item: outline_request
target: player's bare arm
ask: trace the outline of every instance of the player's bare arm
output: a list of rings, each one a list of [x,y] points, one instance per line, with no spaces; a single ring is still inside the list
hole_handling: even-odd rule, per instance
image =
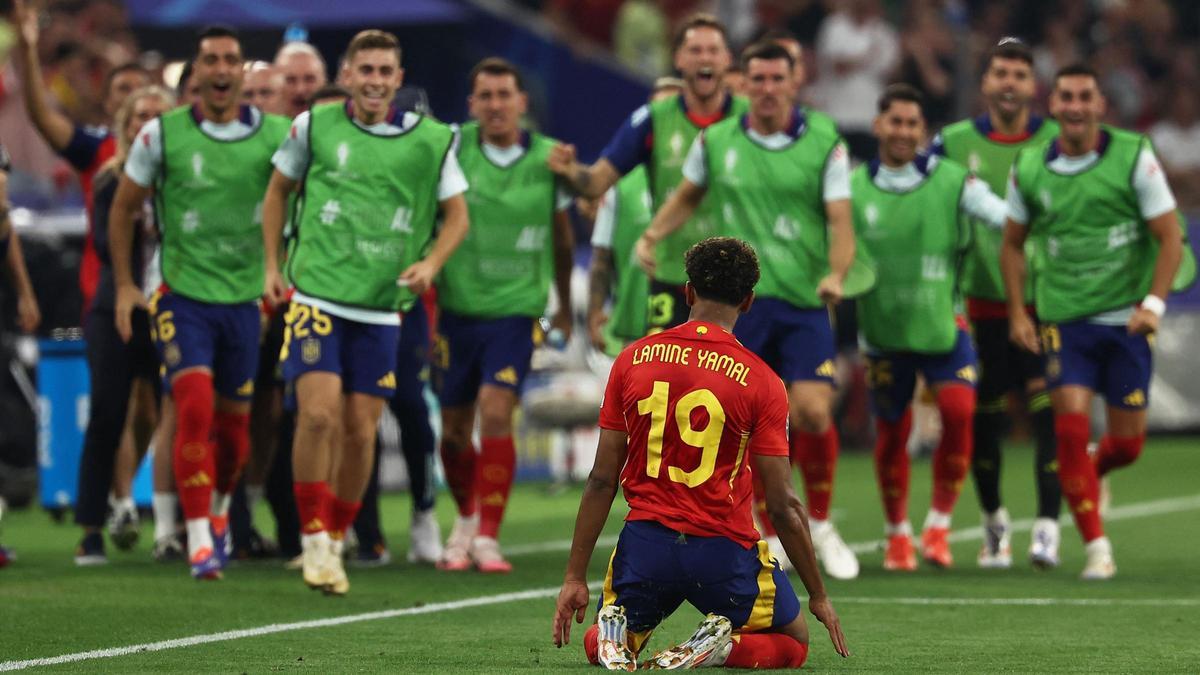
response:
[[[571,317],[571,296],[570,292],[574,250],[574,234],[568,211],[557,211],[554,216],[553,239],[555,270],[555,286],[559,301],[558,311],[552,320],[552,326],[562,331],[565,338],[570,338],[573,321]]]
[[[6,263],[9,278],[16,292],[17,298],[18,326],[23,333],[33,333],[41,322],[41,316],[35,292],[28,273],[23,254],[20,239],[16,231],[12,229]],[[2,220],[7,221],[7,215]]]
[[[810,597],[809,606],[812,613],[827,629],[838,654],[845,657],[850,655],[836,612],[826,593],[820,574],[808,529],[808,514],[792,488],[790,460],[785,456],[754,455],[754,471],[762,477],[769,515],[787,554],[795,567]]]
[[[569,643],[572,614],[577,624],[583,622],[589,599],[586,577],[587,569],[597,541],[607,519],[619,485],[620,472],[625,463],[627,452],[627,438],[624,432],[602,429],[593,468],[585,484],[575,525],[571,549],[562,587],[557,602],[553,627],[553,640],[557,648]]]
[[[425,258],[413,264],[400,275],[399,283],[408,287],[411,292],[420,295],[430,288],[434,279],[450,257],[466,237],[469,226],[467,205],[462,193],[440,201],[440,208],[443,215],[443,222],[432,249]]]
[[[115,322],[117,330],[123,341],[129,342],[132,335],[131,315],[135,307],[146,307],[146,300],[142,291],[134,281],[131,258],[133,245],[135,218],[140,214],[146,199],[150,197],[153,189],[140,186],[127,176],[121,175],[109,217],[110,252],[115,288]]]
[[[577,161],[575,147],[570,144],[559,144],[552,149],[547,159],[547,165],[550,170],[563,178],[573,191],[586,198],[598,199],[619,180],[620,175],[616,168],[606,159],[602,158],[589,167]]]
[[[855,242],[852,217],[851,203],[849,199],[830,201],[825,204],[828,231],[830,236],[829,255],[830,273],[819,282],[817,292],[822,301],[828,304],[837,304],[843,297],[842,283],[855,257]]]
[[[1131,334],[1150,334],[1157,331],[1161,314],[1165,309],[1164,299],[1166,298],[1182,257],[1182,235],[1179,225],[1176,211],[1173,209],[1146,222],[1150,232],[1160,245],[1155,264],[1149,296],[1134,313],[1128,324],[1128,329]]]
[[[274,170],[263,202],[263,227],[265,271],[265,276],[263,296],[271,306],[278,306],[283,300],[286,293],[286,285],[279,271],[279,255],[282,245],[282,233],[286,216],[288,195],[297,188],[298,182],[284,175],[279,170]]]
[[[613,283],[614,271],[612,261],[612,249],[605,247],[594,247],[591,260],[589,274],[588,309],[588,319],[589,337],[593,346],[602,351],[605,347],[602,329],[609,319],[604,310]]]
[[[57,151],[63,151],[68,145],[74,132],[74,124],[63,114],[52,107],[47,100],[38,57],[39,23],[38,13],[27,6],[23,0],[14,0],[11,22],[17,27],[19,57],[15,59],[19,74],[26,111],[41,136]]]
[[[1026,310],[1024,303],[1024,287],[1026,271],[1025,241],[1028,235],[1028,227],[1009,218],[1005,224],[1000,255],[1000,264],[1007,301],[1010,325],[1010,339],[1019,346],[1033,353],[1040,353],[1036,329]]]
[[[699,186],[685,178],[659,211],[655,215],[651,224],[637,242],[635,250],[639,263],[648,274],[653,275],[655,264],[654,247],[664,238],[681,228],[696,210],[707,192],[706,188]]]

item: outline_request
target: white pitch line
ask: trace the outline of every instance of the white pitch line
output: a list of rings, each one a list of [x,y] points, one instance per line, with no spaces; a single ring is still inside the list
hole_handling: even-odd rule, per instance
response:
[[[21,670],[33,667],[49,666],[173,649],[313,628],[324,628],[369,621],[458,610],[482,606],[554,597],[559,593],[559,587],[553,587],[471,598],[454,601],[428,604],[415,607],[380,611],[322,619],[267,625],[248,629],[234,630],[129,646],[94,650],[44,658],[0,662],[0,672]],[[602,584],[596,583],[588,585],[593,591]]]
[[[0,662],[0,672],[108,658],[194,646],[306,629],[331,627],[361,622],[457,610],[482,606],[554,597],[559,591],[559,587],[552,587],[437,603],[408,608],[388,610],[322,619],[262,626],[122,647],[110,648],[36,659]],[[1041,598],[876,598],[850,596],[838,598],[837,602],[848,604],[933,605],[995,605],[1028,606],[1071,605],[1088,606],[1200,606],[1200,598],[1132,599],[1077,598],[1071,599]],[[1107,521],[1146,517],[1200,508],[1200,494],[1188,497],[1173,498],[1137,503],[1111,509],[1106,517]],[[563,540],[525,546],[523,550],[528,553],[568,550],[571,542]],[[981,538],[978,528],[955,531],[951,536],[955,542]],[[876,550],[881,542],[862,542],[851,546],[863,552]],[[1029,529],[1033,521],[1023,520],[1014,523],[1014,530]],[[594,590],[599,584],[588,585]]]

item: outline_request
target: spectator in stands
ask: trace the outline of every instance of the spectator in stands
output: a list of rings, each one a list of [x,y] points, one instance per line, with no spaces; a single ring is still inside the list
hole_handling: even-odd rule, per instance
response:
[[[944,125],[955,112],[955,80],[954,76],[956,49],[951,30],[937,9],[928,5],[915,5],[912,11],[908,25],[901,38],[903,57],[897,80],[915,86],[924,96],[925,102],[923,108],[928,128],[937,129]]]
[[[818,73],[814,95],[818,106],[832,116],[838,124],[853,157],[861,162],[875,157],[877,144],[871,130],[875,115],[875,104],[898,64],[899,56],[899,43],[895,30],[884,20],[880,0],[841,0],[837,10],[825,19],[818,36],[816,50]]]
[[[1167,109],[1167,116],[1152,127],[1149,134],[1160,157],[1169,180],[1181,206],[1185,208],[1194,208],[1200,205],[1200,113],[1196,98],[1196,86],[1177,82],[1172,88]]]
[[[655,78],[669,73],[671,66],[670,29],[667,16],[661,7],[661,0],[629,0],[620,8],[613,31],[614,51],[618,59],[624,64],[646,78]]]
[[[244,102],[257,107],[264,112],[276,114],[281,114],[285,113],[283,96],[284,76],[281,70],[269,63],[261,61],[254,61],[247,64],[242,95]]]

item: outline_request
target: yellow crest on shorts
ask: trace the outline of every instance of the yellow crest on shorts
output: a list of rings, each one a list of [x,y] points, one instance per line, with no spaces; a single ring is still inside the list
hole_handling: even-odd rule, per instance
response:
[[[320,359],[321,355],[321,345],[319,340],[315,338],[307,338],[301,344],[301,356],[304,363],[310,365],[317,363]]]

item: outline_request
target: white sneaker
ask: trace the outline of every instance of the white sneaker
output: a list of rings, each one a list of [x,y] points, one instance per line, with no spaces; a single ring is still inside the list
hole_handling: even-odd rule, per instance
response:
[[[637,669],[636,658],[628,646],[627,635],[627,620],[622,606],[608,605],[600,609],[597,615],[598,636],[597,655],[600,664],[606,669],[632,672]]]
[[[834,526],[830,521],[810,521],[810,534],[816,555],[820,560],[827,575],[833,578],[841,580],[855,579],[859,573],[859,563],[855,554],[846,544]]]
[[[793,567],[788,557],[778,536],[772,535],[764,538],[768,545],[769,552],[772,557],[778,561],[783,571],[790,571]]]
[[[719,667],[723,665],[732,648],[732,626],[728,618],[709,613],[688,640],[678,645],[659,652],[642,668],[651,669],[685,669],[707,667]]]
[[[1048,570],[1055,568],[1059,565],[1060,526],[1056,520],[1049,518],[1037,518],[1034,523],[1032,529],[1029,555],[1031,564],[1035,569]]]
[[[1085,549],[1087,561],[1080,579],[1089,580],[1106,580],[1115,576],[1116,568],[1112,553],[1111,543],[1107,537],[1100,537],[1086,544]]]
[[[407,557],[408,562],[413,563],[435,564],[441,559],[443,552],[440,529],[433,509],[421,512],[414,512],[410,529],[410,545]]]
[[[496,539],[486,536],[476,536],[472,541],[469,553],[470,558],[480,572],[505,574],[512,571],[512,565],[504,558]]]
[[[326,567],[324,571],[326,583],[322,590],[327,595],[343,596],[348,593],[350,586],[345,570],[343,558],[345,554],[345,541],[332,539],[329,542],[329,550],[325,560]]]
[[[1012,565],[1011,542],[1011,527],[1009,515],[1006,509],[1002,507],[992,514],[985,514],[983,520],[983,543],[977,558],[977,563],[980,568],[989,569],[1008,569]]]
[[[470,550],[471,544],[478,530],[479,521],[478,514],[469,518],[457,517],[453,528],[440,558],[437,562],[437,569],[451,571],[463,571],[471,568]]]
[[[326,560],[330,555],[331,541],[327,533],[323,532],[317,534],[301,536],[302,545],[301,564],[302,575],[306,585],[315,590],[324,588],[328,583],[328,570],[331,564]]]

